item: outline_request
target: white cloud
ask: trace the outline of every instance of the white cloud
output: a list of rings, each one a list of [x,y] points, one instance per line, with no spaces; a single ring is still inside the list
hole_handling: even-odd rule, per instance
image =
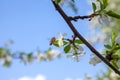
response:
[[[46,77],[42,75],[38,75],[34,77],[32,77],[24,76],[18,79],[19,80],[46,80]]]
[[[78,78],[74,79],[69,77],[64,80],[82,80],[84,79]]]
[[[32,80],[32,78],[25,76],[18,79],[19,80]]]

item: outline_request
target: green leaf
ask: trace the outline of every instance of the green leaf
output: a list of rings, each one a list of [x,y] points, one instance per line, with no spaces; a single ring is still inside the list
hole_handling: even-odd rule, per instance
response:
[[[65,41],[64,42],[63,40],[63,45],[65,45],[69,43]]]
[[[4,61],[3,66],[8,67],[11,65],[11,62],[5,60],[5,63]]]
[[[64,47],[64,52],[67,53],[70,51],[71,47],[71,45],[69,43],[68,45]]]
[[[28,57],[28,62],[32,62],[33,57],[32,53],[30,53],[26,56]]]
[[[54,46],[59,47],[58,42],[58,40],[56,40],[53,44]]]
[[[29,53],[28,56],[28,58],[32,58],[33,54],[32,56],[32,53]]]
[[[55,0],[56,5],[57,4],[61,2],[61,0]]]
[[[114,12],[110,10],[106,12],[107,15],[111,17],[113,17],[119,19],[120,19],[120,14]]]
[[[120,49],[120,45],[119,47],[115,47],[114,50],[119,50]]]
[[[103,46],[108,49],[112,49],[112,46],[108,44]]]
[[[119,69],[119,67],[116,62],[117,61],[112,60],[111,63],[115,68]]]
[[[108,5],[108,0],[103,0],[104,8],[105,9]]]
[[[104,5],[101,0],[97,0],[100,4],[100,10],[102,11],[104,9]]]
[[[58,40],[56,40],[53,44],[54,46],[59,47]],[[63,42],[63,46],[67,44],[69,43],[65,41],[63,41]]]
[[[111,40],[112,38],[112,46],[114,46],[116,37],[117,36],[115,32],[113,32],[112,35]]]
[[[92,6],[94,13],[96,10],[96,4],[92,2]]]
[[[100,11],[104,10],[108,5],[108,0],[97,0],[100,4]]]
[[[84,43],[80,40],[78,39],[77,38],[74,42],[78,44],[82,44]]]
[[[116,37],[116,33],[114,32],[112,32],[112,40],[114,41]]]
[[[118,60],[120,58],[119,55],[112,55],[112,57],[114,60]]]
[[[1,55],[4,49],[2,48],[0,48],[0,53]]]

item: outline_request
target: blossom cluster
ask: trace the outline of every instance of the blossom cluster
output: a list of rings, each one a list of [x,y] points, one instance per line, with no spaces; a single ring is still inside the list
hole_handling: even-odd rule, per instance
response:
[[[41,53],[38,51],[34,53],[33,52],[29,53],[22,52],[16,53],[11,53],[9,49],[4,48],[0,48],[0,61],[3,66],[10,66],[13,59],[18,59],[22,62],[26,64],[27,63],[32,63],[35,59],[39,62],[44,61],[50,61],[54,59],[56,57],[60,57],[61,55],[59,51],[55,50],[49,49],[43,53]]]
[[[64,47],[64,53],[66,53],[68,58],[74,58],[76,62],[77,61],[78,62],[79,61],[79,57],[86,55],[85,54],[83,47],[80,45],[84,43],[80,40],[75,38],[77,37],[73,36],[72,35],[72,39],[69,39],[65,38],[66,34],[61,34],[61,33],[58,35],[59,36],[55,38],[55,37],[52,38],[50,42],[51,45],[51,41],[53,45],[60,48],[63,47]]]

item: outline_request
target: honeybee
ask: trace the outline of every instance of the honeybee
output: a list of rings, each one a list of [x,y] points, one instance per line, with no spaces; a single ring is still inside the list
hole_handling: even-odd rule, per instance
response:
[[[50,40],[50,45],[52,45],[56,40],[55,36],[54,38],[53,36]]]

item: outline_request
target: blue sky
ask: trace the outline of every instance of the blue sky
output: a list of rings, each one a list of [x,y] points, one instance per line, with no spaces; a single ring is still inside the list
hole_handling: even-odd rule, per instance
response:
[[[49,39],[54,36],[58,35],[59,32],[63,33],[67,33],[68,36],[71,36],[72,34],[71,30],[69,29],[67,25],[62,18],[55,9],[50,0],[0,0],[0,33],[1,37],[0,42],[0,46],[3,46],[6,41],[7,43],[7,40],[13,40],[14,44],[10,46],[11,51],[22,51],[29,52],[33,51],[33,52],[37,50],[37,47],[39,47],[41,51],[47,50],[50,46],[49,45]],[[35,61],[31,64],[29,64],[25,65],[18,60],[13,60],[12,65],[12,66],[8,68],[1,66],[0,67],[0,80],[17,80],[21,78],[22,77],[27,76],[33,78],[40,74],[47,78],[45,79],[48,80],[80,80],[77,78],[83,78],[86,73],[91,74],[89,75],[94,75],[98,72],[100,72],[105,69],[102,65],[104,64],[99,64],[95,67],[91,65],[88,63],[91,52],[87,49],[85,49],[87,54],[82,58],[80,58],[80,62],[75,62],[74,60],[66,58],[66,55],[63,55],[62,58],[58,59],[57,58],[53,61],[49,62],[43,62],[39,63]],[[87,3],[86,0],[77,1],[76,5],[79,9],[78,15],[86,15],[91,8]],[[88,34],[89,34],[89,30],[87,26],[87,20],[84,21],[80,20],[76,23],[74,23],[76,27],[84,36]],[[76,15],[72,10],[66,7],[64,7],[65,12],[68,14],[73,16]],[[70,78],[71,79],[66,79],[66,78]]]

